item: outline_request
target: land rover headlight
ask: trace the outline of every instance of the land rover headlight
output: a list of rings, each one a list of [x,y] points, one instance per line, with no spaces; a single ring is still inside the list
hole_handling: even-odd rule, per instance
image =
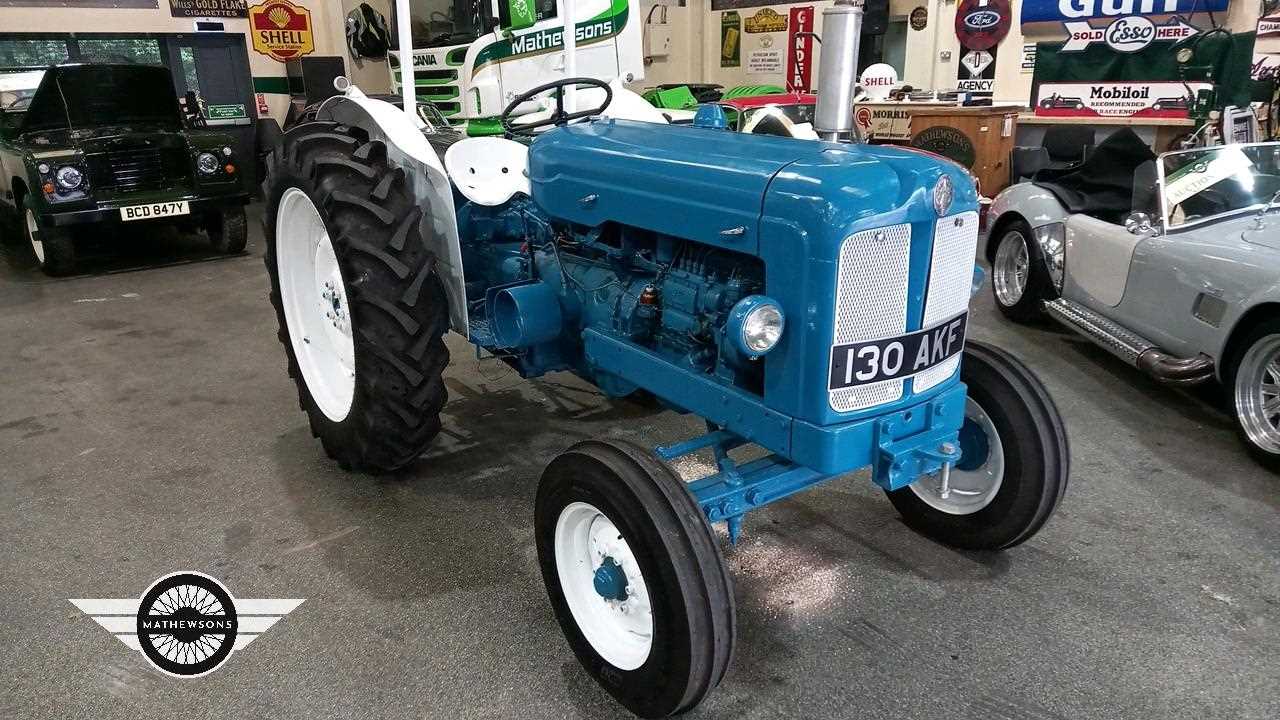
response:
[[[221,166],[221,162],[217,156],[209,152],[202,152],[197,157],[196,162],[198,171],[204,175],[213,175],[217,173]]]
[[[731,309],[727,330],[738,351],[746,357],[755,358],[765,354],[776,346],[782,335],[785,325],[784,314],[779,304],[773,299],[760,295],[752,295],[741,300]]]
[[[948,175],[942,175],[934,186],[932,194],[932,202],[937,215],[944,216],[950,208],[954,197],[954,189],[952,181]]]
[[[58,187],[63,190],[68,191],[74,190],[78,188],[82,185],[84,179],[83,174],[80,169],[74,166],[63,166],[57,170],[55,177]]]

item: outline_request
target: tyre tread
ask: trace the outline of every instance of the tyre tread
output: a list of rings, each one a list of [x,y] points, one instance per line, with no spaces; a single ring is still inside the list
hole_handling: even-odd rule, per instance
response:
[[[384,143],[363,138],[361,131],[330,122],[310,122],[289,129],[267,159],[267,176],[262,185],[268,206],[263,218],[267,249],[264,260],[271,278],[270,298],[280,323],[277,336],[286,349],[288,371],[294,380],[313,434],[320,438],[324,450],[344,468],[370,472],[394,472],[417,459],[440,430],[439,412],[448,398],[442,375],[450,356],[442,337],[449,325],[447,301],[425,239],[407,240],[419,232],[421,212],[404,179],[407,171],[389,164]],[[311,400],[292,348],[283,309],[276,266],[274,212],[285,189],[294,185],[307,192],[325,217],[348,291],[355,332],[357,384],[351,412],[342,423],[332,423]]]

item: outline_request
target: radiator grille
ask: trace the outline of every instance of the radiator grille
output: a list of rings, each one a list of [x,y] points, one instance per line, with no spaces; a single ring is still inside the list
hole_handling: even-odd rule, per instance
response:
[[[927,328],[940,323],[964,312],[968,306],[971,292],[978,231],[978,216],[976,212],[968,212],[953,216],[941,218],[936,223],[932,257],[922,327]],[[913,378],[913,393],[926,391],[951,377],[959,366],[960,356],[958,355],[938,365],[920,373]]]
[[[858,232],[844,241],[840,251],[835,309],[834,345],[901,335],[906,329],[911,229],[908,224]],[[829,405],[838,413],[866,408],[900,399],[903,391],[903,380],[895,379],[866,385],[829,390]]]
[[[184,152],[180,150],[163,150],[159,148],[138,148],[140,149],[119,150],[88,157],[91,184],[95,189],[128,191],[160,189],[173,182],[185,178],[187,162]]]

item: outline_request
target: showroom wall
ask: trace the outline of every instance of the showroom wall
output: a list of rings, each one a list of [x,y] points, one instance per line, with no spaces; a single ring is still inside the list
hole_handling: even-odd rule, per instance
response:
[[[786,32],[766,33],[739,33],[740,61],[736,67],[725,67],[721,61],[721,26],[726,13],[736,12],[741,22],[767,8],[786,18],[793,7],[814,7],[816,32],[821,33],[821,13],[832,1],[785,3],[720,11],[712,10],[712,0],[689,0],[682,6],[679,0],[641,0],[646,36],[655,30],[669,32],[671,40],[667,56],[650,59],[642,86],[676,82],[711,82],[729,86],[745,84],[785,84]],[[905,22],[915,9],[923,8],[928,18],[920,30],[907,24],[903,67],[896,68],[902,81],[919,88],[952,88],[956,83],[961,46],[954,29],[957,3],[953,0],[890,0],[890,22]],[[1028,28],[1025,35],[1020,20],[1021,2],[1015,2],[1011,27],[995,52],[994,100],[1027,104],[1030,100],[1033,73],[1030,67],[1023,67],[1024,46],[1040,42],[1060,42],[1066,37],[1061,25],[1048,23]],[[1258,18],[1258,3],[1245,0],[1233,0],[1226,14],[1215,19],[1233,32],[1252,32]],[[760,72],[751,70],[746,61],[750,51],[760,49],[766,37],[771,48],[783,48],[783,72]],[[1202,13],[1190,19],[1200,27],[1210,27],[1209,17]],[[666,28],[662,27],[665,6]]]
[[[4,19],[3,33],[113,33],[120,34],[143,33],[185,34],[193,32],[193,18],[173,17],[169,4],[165,2],[149,8],[99,7],[92,8],[46,7],[16,7],[7,2],[1,11]],[[349,75],[367,92],[390,92],[390,79],[384,63],[364,62],[360,67],[348,55],[343,28],[346,13],[359,4],[360,0],[294,0],[294,4],[310,10],[315,49],[312,56],[337,55],[343,58]],[[252,44],[246,40],[249,65],[255,89],[266,94],[271,116],[282,121],[288,104],[284,64],[252,49]],[[219,18],[228,32],[248,33],[248,19]],[[374,8],[389,16],[390,0],[365,0]]]

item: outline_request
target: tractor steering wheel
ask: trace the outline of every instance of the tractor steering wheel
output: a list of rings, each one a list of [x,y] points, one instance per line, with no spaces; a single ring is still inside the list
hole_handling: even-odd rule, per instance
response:
[[[510,102],[500,117],[500,122],[504,130],[510,135],[534,135],[533,130],[553,125],[564,125],[571,121],[600,114],[608,107],[612,99],[612,91],[608,83],[594,78],[581,77],[577,78],[565,78],[535,87],[519,95]],[[518,125],[512,123],[512,113],[519,105],[540,94],[555,89],[555,110],[549,118]],[[586,110],[566,112],[564,106],[564,88],[585,86],[599,87],[605,91],[605,101],[597,107]]]

